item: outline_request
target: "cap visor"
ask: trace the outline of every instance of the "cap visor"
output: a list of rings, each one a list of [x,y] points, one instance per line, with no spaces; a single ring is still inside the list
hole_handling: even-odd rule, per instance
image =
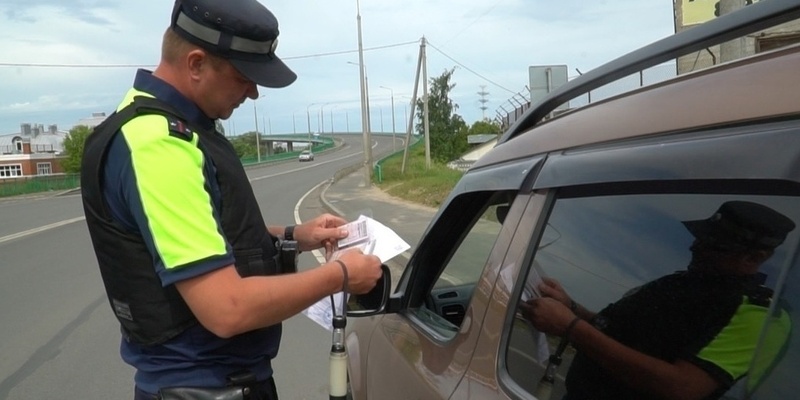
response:
[[[684,225],[691,234],[697,238],[699,238],[707,236],[709,232],[708,224],[706,220],[694,220],[690,221],[681,221]]]
[[[234,59],[230,61],[238,71],[246,77],[260,86],[272,88],[280,88],[288,86],[295,81],[297,77],[295,73],[288,68],[279,58],[275,57],[268,62],[260,62],[240,60]]]

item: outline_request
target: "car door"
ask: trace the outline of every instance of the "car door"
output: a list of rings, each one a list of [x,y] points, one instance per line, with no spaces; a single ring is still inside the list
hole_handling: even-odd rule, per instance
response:
[[[565,393],[572,362],[580,351],[568,345],[560,356],[561,364],[556,367],[555,384],[544,391],[541,377],[563,338],[541,334],[517,312],[519,302],[540,296],[535,289],[543,276],[558,280],[575,301],[588,309],[598,311],[624,297],[649,282],[687,267],[694,238],[682,222],[707,218],[727,201],[747,201],[762,204],[782,213],[800,226],[800,176],[796,165],[800,165],[800,124],[794,120],[765,123],[667,136],[617,144],[606,144],[550,155],[531,187],[532,194],[523,215],[538,219],[529,236],[512,240],[490,299],[484,323],[469,370],[454,393],[453,398],[559,399]],[[800,333],[795,327],[800,318],[800,229],[794,229],[759,270],[772,294],[767,313],[753,328],[759,335],[747,364],[747,373],[721,396],[725,399],[759,399],[792,398],[800,389],[800,383],[793,376],[800,363]],[[702,307],[707,305],[687,304],[677,306]],[[519,225],[517,233],[526,232]]]
[[[497,277],[497,268],[501,264],[516,230],[525,201],[517,201],[518,189],[540,159],[529,159],[485,171],[468,172],[442,207],[423,236],[390,300],[399,311],[380,317],[378,322],[356,320],[355,324],[375,324],[370,339],[365,367],[367,399],[449,399],[471,361],[476,341],[480,334],[488,300]]]

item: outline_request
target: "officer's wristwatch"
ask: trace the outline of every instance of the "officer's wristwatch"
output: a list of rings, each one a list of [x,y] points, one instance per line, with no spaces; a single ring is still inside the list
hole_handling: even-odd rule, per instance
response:
[[[294,241],[294,233],[295,225],[288,225],[287,227],[286,225],[284,232],[283,239],[287,241]]]

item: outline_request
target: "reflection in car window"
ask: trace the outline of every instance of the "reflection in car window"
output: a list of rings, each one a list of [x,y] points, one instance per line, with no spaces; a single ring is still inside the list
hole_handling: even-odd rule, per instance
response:
[[[544,276],[559,281],[566,293],[586,310],[596,312],[603,310],[602,318],[592,318],[592,324],[621,341],[633,339],[604,326],[607,315],[640,315],[629,326],[640,327],[647,324],[668,323],[669,327],[654,330],[653,336],[663,333],[664,337],[628,345],[650,352],[665,351],[668,347],[675,354],[658,356],[686,359],[699,364],[698,358],[705,360],[702,370],[723,373],[713,378],[722,384],[718,392],[709,398],[747,398],[759,399],[792,398],[800,389],[800,383],[792,376],[800,367],[800,341],[791,325],[800,319],[800,274],[795,266],[799,239],[798,229],[791,231],[784,242],[758,267],[765,289],[735,304],[731,312],[719,321],[713,337],[696,337],[691,327],[681,330],[675,327],[689,326],[691,319],[722,314],[718,305],[726,291],[713,292],[725,279],[714,279],[711,291],[679,297],[682,288],[671,287],[658,309],[638,310],[625,299],[640,291],[637,301],[652,291],[652,285],[665,285],[676,276],[683,276],[694,255],[690,250],[696,238],[681,221],[703,220],[715,215],[722,204],[733,200],[750,202],[769,207],[797,223],[800,219],[800,199],[795,197],[667,194],[567,198],[557,199],[524,280],[519,281],[521,298],[512,309],[517,310],[520,302],[541,296],[536,286]],[[561,337],[545,336],[518,312],[509,333],[505,367],[516,385],[533,394],[540,389],[548,358],[561,342]],[[576,387],[589,381],[609,383],[609,376],[569,345],[561,356],[561,364],[556,370],[552,399],[560,399],[569,387],[571,392],[579,391]],[[743,321],[752,338],[749,350],[735,349],[720,338],[731,334],[730,321]],[[709,299],[702,304],[686,304],[699,298]],[[749,318],[737,319],[744,311],[750,310]],[[668,309],[678,310],[673,317],[667,318]],[[745,302],[755,308],[742,307]],[[748,373],[739,377],[738,370]],[[763,294],[766,301],[757,299]]]
[[[442,337],[448,339],[455,336],[463,321],[477,283],[491,252],[502,226],[498,218],[503,218],[508,209],[511,194],[504,192],[490,193],[480,192],[465,194],[451,202],[448,209],[458,213],[458,217],[444,229],[449,237],[441,237],[437,243],[438,247],[433,251],[443,264],[433,286],[427,294],[424,303],[417,309],[410,310],[422,322]],[[447,243],[452,243],[448,252]],[[441,234],[434,229],[433,234]]]

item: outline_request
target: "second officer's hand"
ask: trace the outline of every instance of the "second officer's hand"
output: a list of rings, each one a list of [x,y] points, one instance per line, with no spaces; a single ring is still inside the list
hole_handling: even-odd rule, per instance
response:
[[[355,294],[361,294],[369,292],[375,286],[377,282],[382,276],[381,261],[377,256],[373,255],[365,254],[359,249],[352,249],[346,251],[339,255],[338,259],[344,263],[348,272],[348,285],[347,292]]]
[[[564,289],[558,281],[552,278],[547,277],[543,277],[541,282],[538,287],[541,292],[543,297],[547,297],[552,298],[558,301],[567,306],[571,303],[571,299]]]
[[[542,332],[557,335],[563,335],[570,322],[574,319],[575,315],[559,301],[553,298],[543,297],[522,302],[518,305],[523,316],[533,324],[535,328]]]

